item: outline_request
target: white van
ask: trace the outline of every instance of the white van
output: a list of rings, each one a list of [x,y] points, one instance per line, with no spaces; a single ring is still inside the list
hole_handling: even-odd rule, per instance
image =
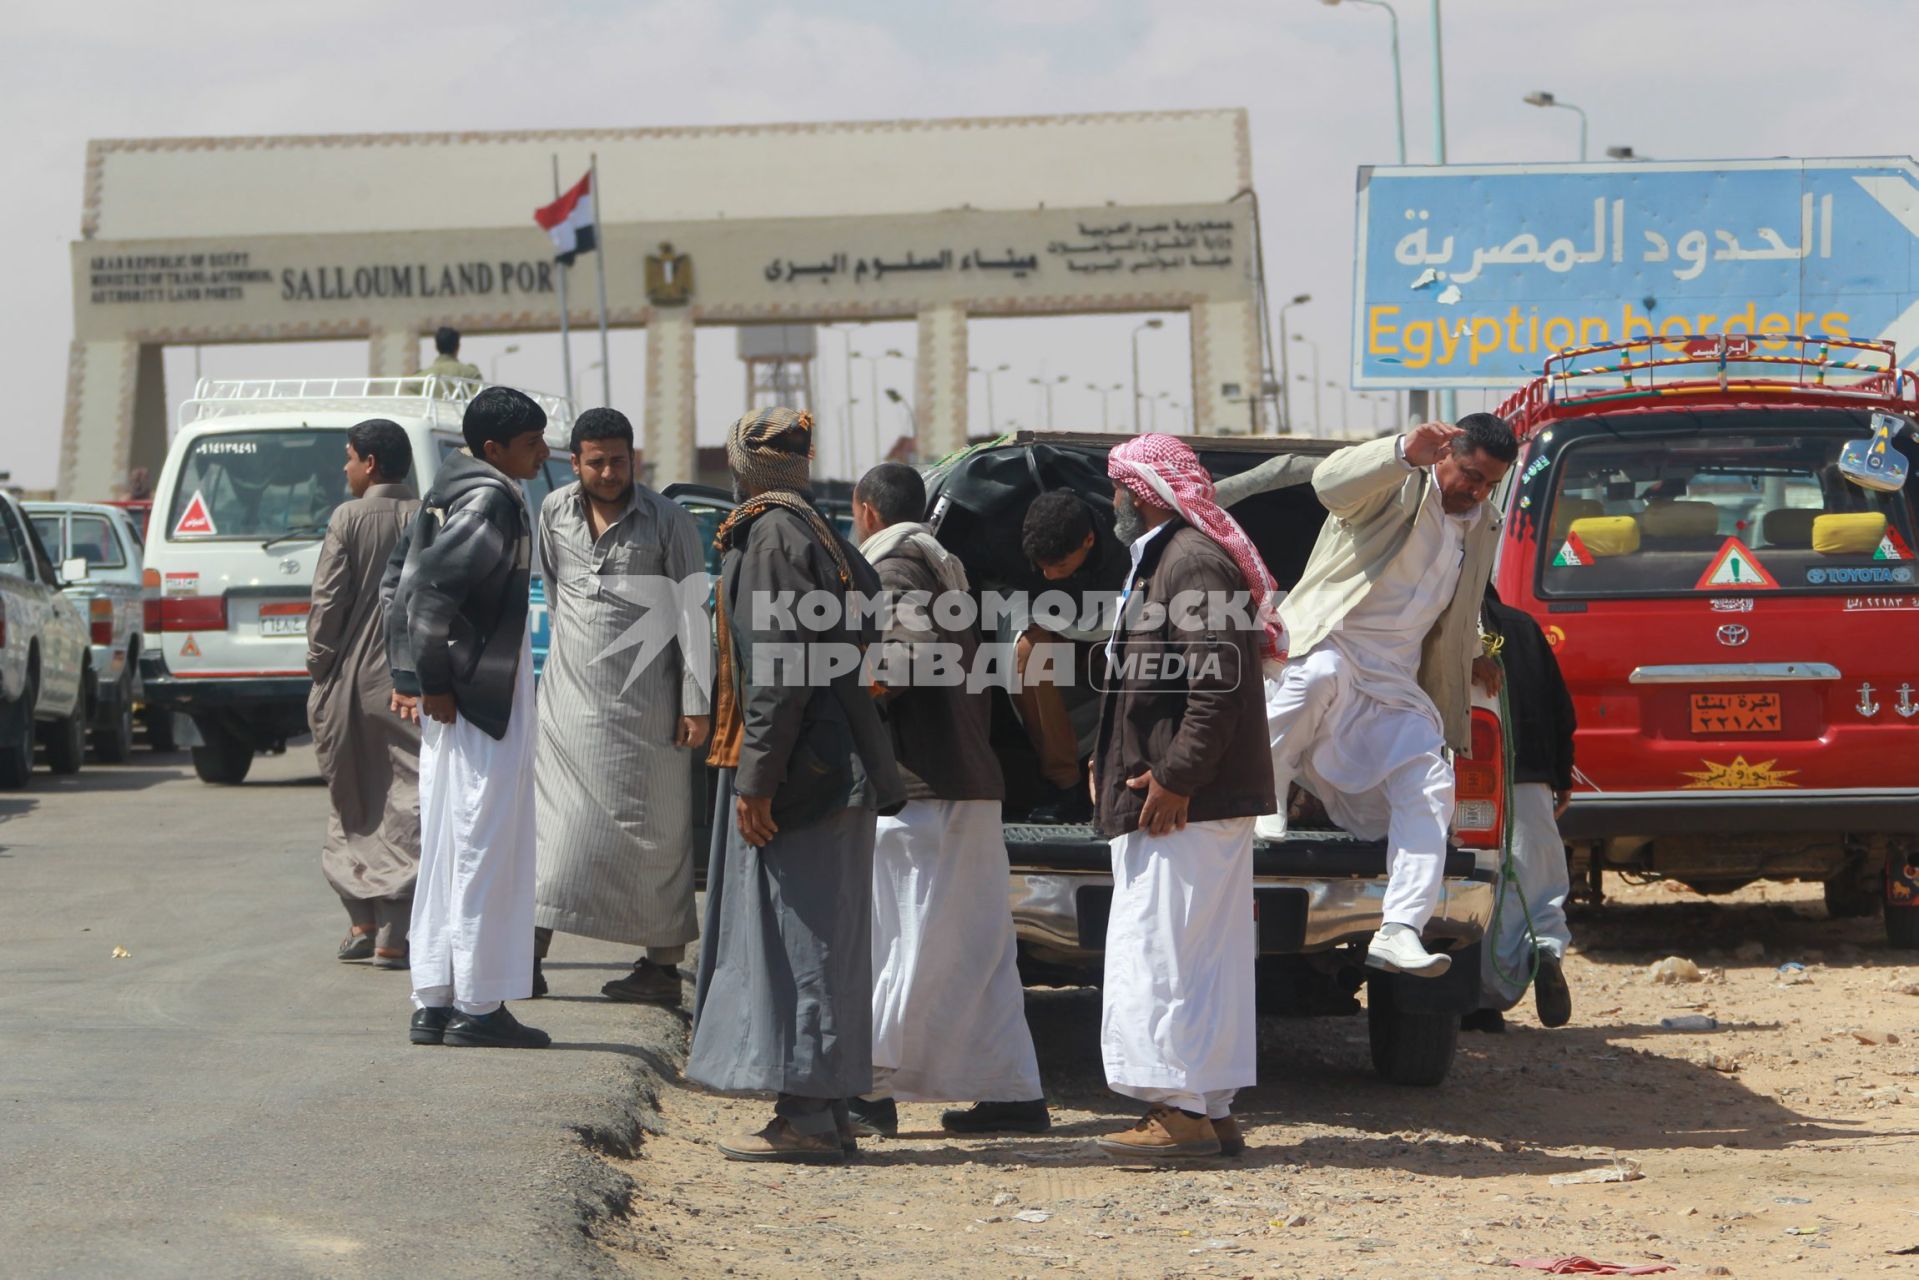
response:
[[[424,495],[444,457],[464,447],[459,425],[466,405],[483,387],[476,381],[417,375],[394,378],[201,381],[180,410],[180,423],[156,488],[143,575],[146,647],[141,654],[141,676],[148,703],[172,712],[202,780],[230,784],[243,781],[257,752],[282,750],[288,740],[307,732],[306,625],[316,561],[331,512],[348,497],[343,470],[348,429],[369,418],[388,418],[406,430],[413,449],[412,484]],[[573,417],[565,399],[528,392],[548,414],[548,439],[564,447]],[[527,485],[535,512],[558,473]]]

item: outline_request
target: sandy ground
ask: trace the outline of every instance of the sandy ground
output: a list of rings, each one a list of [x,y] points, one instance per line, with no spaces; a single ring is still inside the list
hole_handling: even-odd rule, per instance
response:
[[[1887,952],[1878,920],[1826,921],[1816,887],[1764,885],[1709,902],[1671,887],[1610,884],[1607,908],[1575,920],[1574,1024],[1546,1032],[1523,1003],[1503,1036],[1465,1035],[1450,1079],[1438,1089],[1396,1089],[1371,1076],[1363,1020],[1262,1021],[1262,1084],[1239,1099],[1251,1149],[1243,1159],[1152,1171],[1118,1167],[1088,1139],[1131,1122],[1133,1106],[1102,1088],[1097,1057],[1097,992],[1030,990],[1028,999],[1056,1124],[1048,1137],[960,1141],[941,1135],[936,1105],[903,1105],[900,1139],[864,1141],[858,1163],[828,1169],[727,1163],[712,1142],[762,1125],[767,1104],[716,1098],[676,1083],[661,1095],[663,1129],[625,1169],[639,1184],[630,1215],[607,1242],[635,1275],[900,1278],[1518,1275],[1510,1259],[1577,1254],[1630,1265],[1669,1263],[1677,1276],[1852,1276],[1919,1273],[1919,955]],[[1647,966],[1670,954],[1696,961],[1702,982],[1659,986]],[[1694,1012],[1718,1018],[1721,1029],[1696,1035],[1661,1030],[1660,1019]],[[1563,1185],[1552,1179],[1616,1167],[1637,1165],[1633,1182]],[[1777,965],[1804,963],[1804,980],[1783,983]]]

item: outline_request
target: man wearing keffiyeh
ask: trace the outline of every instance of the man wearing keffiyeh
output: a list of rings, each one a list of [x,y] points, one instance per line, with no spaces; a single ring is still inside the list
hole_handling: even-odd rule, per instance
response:
[[[1213,481],[1188,445],[1157,433],[1125,442],[1108,453],[1119,535],[1133,557],[1120,622],[1109,645],[1092,774],[1098,829],[1110,838],[1114,885],[1106,943],[1101,1044],[1109,1088],[1150,1105],[1137,1126],[1099,1141],[1114,1154],[1155,1159],[1239,1154],[1245,1147],[1230,1107],[1237,1090],[1255,1082],[1253,822],[1274,805],[1259,664],[1277,649],[1270,574],[1244,530],[1215,502]]]

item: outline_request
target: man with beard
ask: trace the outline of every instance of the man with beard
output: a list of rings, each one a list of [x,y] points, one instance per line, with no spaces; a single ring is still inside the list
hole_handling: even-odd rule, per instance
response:
[[[887,596],[890,615],[876,680],[908,801],[898,815],[879,818],[874,857],[873,928],[873,1092],[851,1103],[856,1124],[872,1134],[895,1135],[898,1101],[968,1101],[978,1105],[944,1113],[943,1127],[954,1132],[1044,1131],[1050,1126],[1025,1010],[1007,889],[1008,858],[1000,826],[1004,779],[989,740],[990,702],[986,689],[968,687],[980,641],[973,625],[955,626],[950,609],[970,592],[966,570],[923,521],[927,496],[919,473],[903,463],[881,463],[858,481],[853,500],[855,533]]]
[[[1241,1153],[1245,1145],[1230,1107],[1238,1089],[1256,1082],[1256,1037],[1253,975],[1256,954],[1252,863],[1255,819],[1274,807],[1261,690],[1253,675],[1277,644],[1269,613],[1273,585],[1258,552],[1238,523],[1215,503],[1213,480],[1188,445],[1170,436],[1149,433],[1109,451],[1118,536],[1129,544],[1132,563],[1119,623],[1110,642],[1093,770],[1097,829],[1110,840],[1114,884],[1105,950],[1101,1044],[1109,1088],[1150,1105],[1133,1129],[1099,1139],[1101,1148],[1124,1157],[1157,1159]]]
[[[538,694],[541,706],[537,777],[539,840],[534,995],[545,993],[540,967],[555,930],[644,948],[631,973],[600,988],[609,1000],[677,1005],[682,1001],[678,965],[695,936],[689,750],[705,744],[709,725],[704,677],[711,640],[704,605],[706,578],[697,525],[685,509],[634,480],[633,429],[625,414],[597,407],[577,418],[570,438],[576,482],[554,490],[542,505],[537,548],[553,630]],[[695,597],[683,609],[681,584],[691,582]]]
[[[380,586],[390,553],[421,504],[408,479],[413,463],[406,431],[390,420],[371,418],[348,431],[344,472],[353,499],[334,509],[316,566],[308,624],[307,666],[314,681],[307,706],[318,760],[332,804],[321,869],[346,908],[351,929],[336,954],[343,961],[371,959],[376,968],[406,968],[408,924],[419,859],[418,726],[394,712]]]
[[[905,797],[885,728],[860,673],[860,653],[878,637],[845,609],[848,592],[874,597],[880,586],[872,568],[819,511],[810,498],[811,413],[775,407],[747,414],[732,425],[725,448],[740,502],[715,539],[724,553],[718,608],[719,659],[710,763],[720,768],[688,1079],[721,1092],[775,1093],[774,1117],[762,1130],[717,1144],[729,1160],[839,1162],[856,1148],[845,1100],[872,1089],[872,878],[876,815],[898,813]],[[830,615],[794,602],[838,600]]]
[[[1426,423],[1403,435],[1346,447],[1319,462],[1311,481],[1328,512],[1302,578],[1281,606],[1290,656],[1266,678],[1274,788],[1282,807],[1295,779],[1317,796],[1337,825],[1358,836],[1389,842],[1382,925],[1368,946],[1369,967],[1433,978],[1447,972],[1450,957],[1425,951],[1420,934],[1439,904],[1455,785],[1448,750],[1469,751],[1473,661],[1480,652],[1479,616],[1499,537],[1499,517],[1484,504],[1517,454],[1511,427],[1495,415],[1477,412],[1452,425]],[[1261,821],[1261,835],[1282,836],[1283,809]]]

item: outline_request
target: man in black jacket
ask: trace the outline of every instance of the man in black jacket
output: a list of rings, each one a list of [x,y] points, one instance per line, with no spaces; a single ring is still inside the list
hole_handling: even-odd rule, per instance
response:
[[[1563,1026],[1571,1017],[1571,996],[1562,968],[1570,936],[1564,908],[1570,888],[1565,848],[1555,823],[1568,806],[1572,783],[1575,718],[1572,701],[1549,643],[1532,617],[1499,601],[1489,588],[1482,615],[1483,629],[1499,646],[1499,664],[1483,658],[1476,661],[1475,678],[1497,694],[1502,666],[1510,717],[1507,727],[1513,746],[1513,811],[1507,816],[1512,832],[1512,877],[1501,879],[1496,934],[1487,938],[1483,950],[1481,1008],[1462,1019],[1463,1029],[1497,1032],[1504,1030],[1503,1012],[1522,998],[1536,949],[1538,969],[1533,982],[1538,1017],[1546,1027]]]
[[[420,760],[421,857],[410,928],[414,1013],[410,1030],[411,1043],[480,1047],[546,1047],[549,1036],[519,1023],[502,1002],[531,995],[536,861],[534,763],[537,723],[527,614],[531,539],[528,511],[518,482],[534,475],[547,456],[544,412],[527,395],[497,386],[477,394],[462,417],[467,451],[447,458],[408,534],[396,545],[384,583],[395,709],[422,721]]]

